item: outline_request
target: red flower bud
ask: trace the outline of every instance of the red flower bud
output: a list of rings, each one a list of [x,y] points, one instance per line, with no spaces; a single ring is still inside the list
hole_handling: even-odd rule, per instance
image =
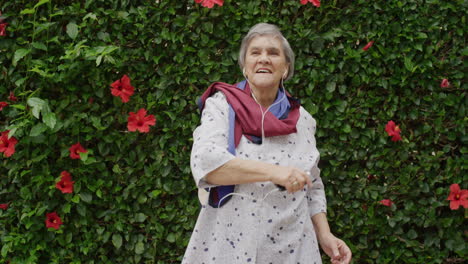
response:
[[[201,3],[201,4],[203,7],[212,8],[214,7],[214,4],[216,4],[220,6],[224,6],[223,5],[224,0],[195,0],[196,3]]]
[[[441,82],[440,87],[442,88],[446,88],[450,86],[450,84],[448,80],[449,79],[443,79]]]
[[[0,101],[0,111],[2,111],[5,106],[6,108],[9,104],[6,102],[2,101],[1,103]]]
[[[367,51],[371,46],[372,48],[372,46],[374,43],[374,41],[371,41],[367,43],[362,49],[362,50]]]
[[[379,202],[379,203],[385,206],[391,207],[393,203],[393,201],[389,199],[384,199],[380,201]]]
[[[6,36],[6,28],[8,24],[9,23],[0,23],[0,36]]]
[[[303,5],[305,5],[309,2],[313,4],[314,6],[319,7],[320,7],[320,0],[302,0],[299,2]]]
[[[13,92],[10,92],[8,99],[11,101],[12,101],[16,102],[17,100],[17,96],[16,98]]]

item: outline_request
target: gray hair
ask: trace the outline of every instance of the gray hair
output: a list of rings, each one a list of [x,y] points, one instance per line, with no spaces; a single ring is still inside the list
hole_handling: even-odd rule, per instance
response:
[[[258,23],[251,28],[247,34],[243,39],[241,45],[238,62],[241,69],[243,71],[245,63],[245,58],[247,51],[248,46],[253,39],[258,36],[270,35],[274,37],[278,37],[281,40],[284,54],[285,54],[286,60],[289,64],[288,73],[285,80],[291,79],[294,74],[294,68],[295,56],[293,51],[290,46],[289,42],[287,40],[282,34],[278,27],[276,25],[265,23]]]

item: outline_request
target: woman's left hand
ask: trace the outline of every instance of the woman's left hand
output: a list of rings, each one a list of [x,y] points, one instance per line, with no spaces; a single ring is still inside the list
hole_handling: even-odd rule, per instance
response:
[[[351,260],[352,255],[351,251],[344,241],[335,237],[332,233],[328,233],[319,237],[319,242],[323,251],[331,258],[331,264],[349,264]]]

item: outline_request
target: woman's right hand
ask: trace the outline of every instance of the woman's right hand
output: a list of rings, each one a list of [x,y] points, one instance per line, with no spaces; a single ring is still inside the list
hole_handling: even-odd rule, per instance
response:
[[[275,170],[271,174],[271,181],[276,184],[284,187],[289,193],[293,193],[297,191],[302,190],[307,183],[309,188],[312,187],[312,183],[310,177],[303,171],[293,167],[276,166]]]

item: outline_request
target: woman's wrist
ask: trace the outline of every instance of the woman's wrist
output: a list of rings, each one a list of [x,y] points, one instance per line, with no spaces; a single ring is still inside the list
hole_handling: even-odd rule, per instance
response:
[[[331,231],[328,224],[327,218],[325,213],[319,213],[312,216],[312,220],[315,230],[317,238],[319,242],[332,235]]]
[[[317,238],[319,242],[320,243],[325,240],[331,236],[333,236],[333,235],[330,230],[326,231],[323,231],[317,232]]]

